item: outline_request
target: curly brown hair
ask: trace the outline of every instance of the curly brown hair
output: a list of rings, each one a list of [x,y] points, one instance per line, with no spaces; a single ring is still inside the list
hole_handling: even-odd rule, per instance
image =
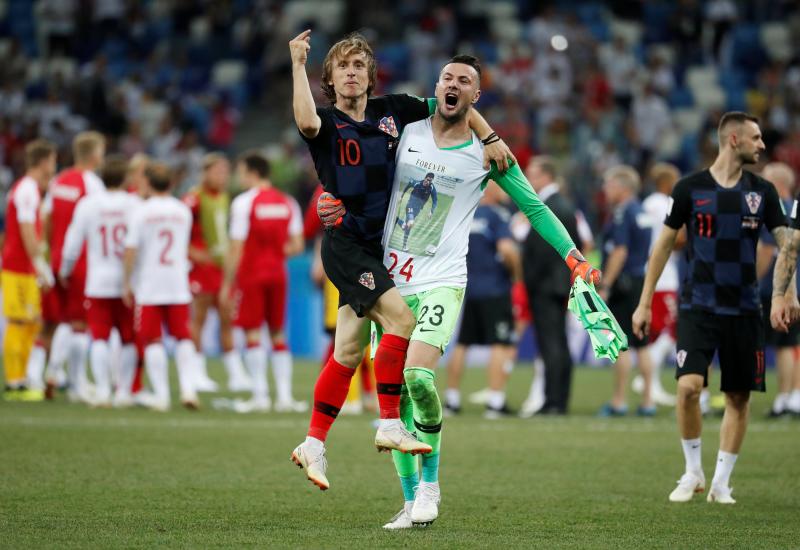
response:
[[[324,94],[332,104],[336,102],[336,93],[333,86],[329,82],[332,76],[334,61],[340,59],[345,59],[352,54],[363,53],[367,59],[369,79],[369,84],[367,90],[368,97],[375,88],[377,76],[377,65],[373,51],[371,47],[364,36],[356,31],[347,35],[341,40],[333,45],[328,52],[323,63],[323,71],[321,81],[321,88]]]

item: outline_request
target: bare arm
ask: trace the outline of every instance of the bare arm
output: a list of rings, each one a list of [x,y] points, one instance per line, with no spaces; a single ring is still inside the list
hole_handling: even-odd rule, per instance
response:
[[[136,262],[138,250],[136,248],[126,247],[123,256],[123,302],[130,308],[133,304],[133,294],[131,280]]]
[[[244,246],[244,241],[240,240],[231,240],[224,263],[223,287],[232,288],[233,283],[239,268]]]
[[[800,231],[784,227],[778,227],[771,231],[780,249],[773,278],[773,290],[770,318],[773,329],[788,332],[789,325],[796,321],[800,313],[800,308],[797,301],[796,286],[796,268],[800,243]]]
[[[284,251],[287,257],[295,256],[303,252],[305,246],[304,241],[302,234],[296,235],[291,235],[285,247]]]
[[[309,83],[305,65],[307,60],[307,55],[310,48],[310,30],[306,30],[289,42],[292,65],[293,89],[293,110],[296,124],[301,133],[307,138],[313,138],[318,135],[322,124],[320,118],[316,112],[316,107]]]
[[[511,275],[512,281],[516,282],[522,279],[522,272],[521,255],[518,247],[512,238],[504,238],[497,241],[497,250],[502,262]]]
[[[653,247],[649,260],[639,304],[633,315],[633,331],[636,336],[641,338],[648,334],[652,315],[651,305],[656,285],[673,250],[679,231],[665,225]]]
[[[759,281],[767,274],[772,264],[772,261],[777,247],[771,244],[767,244],[760,241],[758,244],[756,254],[756,276]]]
[[[502,174],[516,161],[516,159],[510,149],[503,140],[498,137],[492,139],[484,148],[484,168],[489,170],[491,161],[494,161]],[[475,108],[470,109],[469,120],[470,127],[477,135],[483,141],[494,133],[486,120]],[[514,162],[509,163],[509,159]]]
[[[190,261],[194,264],[207,264],[214,263],[214,259],[208,250],[203,249],[196,246],[191,246],[190,244],[188,251],[188,257]]]
[[[606,261],[602,285],[600,290],[608,291],[614,284],[621,273],[628,256],[628,250],[627,246],[621,245],[614,248]]]

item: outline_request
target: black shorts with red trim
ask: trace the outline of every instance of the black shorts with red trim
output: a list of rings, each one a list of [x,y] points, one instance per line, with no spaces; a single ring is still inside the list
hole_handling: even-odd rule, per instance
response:
[[[765,391],[765,367],[764,348],[765,344],[764,325],[761,315],[723,315],[697,310],[680,310],[678,320],[677,355],[676,379],[687,374],[697,374],[704,377],[704,386],[708,386],[708,369],[717,351],[721,374],[721,391],[730,392]]]

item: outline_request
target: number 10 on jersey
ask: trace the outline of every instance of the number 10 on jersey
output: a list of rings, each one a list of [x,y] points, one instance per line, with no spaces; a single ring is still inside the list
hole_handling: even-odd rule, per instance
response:
[[[409,257],[402,265],[399,270],[399,275],[405,277],[405,281],[409,282],[413,275],[413,257]],[[398,255],[390,251],[389,256],[391,260],[391,265],[388,267],[389,277],[394,279],[394,271],[400,262]]]

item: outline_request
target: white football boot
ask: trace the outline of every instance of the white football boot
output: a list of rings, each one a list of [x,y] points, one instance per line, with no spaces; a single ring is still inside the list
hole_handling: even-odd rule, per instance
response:
[[[383,528],[387,530],[394,530],[412,528],[414,526],[411,520],[411,511],[414,503],[413,501],[405,502],[404,507],[394,516],[390,519],[388,523],[384,524]]]
[[[678,482],[678,486],[669,494],[669,501],[674,502],[687,502],[691,500],[695,493],[702,493],[705,489],[705,481],[704,476],[687,472],[682,476]]]
[[[308,411],[308,403],[305,401],[299,401],[291,399],[287,401],[277,401],[274,406],[274,411],[279,413],[288,412],[293,412],[300,413]]]
[[[376,447],[379,452],[387,452],[394,450],[413,455],[431,453],[433,448],[430,445],[420,442],[415,435],[408,431],[402,423],[398,420],[385,427],[378,427],[374,441]]]
[[[327,464],[324,445],[320,444],[313,444],[308,441],[304,441],[294,449],[291,455],[291,460],[299,467],[305,469],[306,474],[308,479],[323,491],[328,489],[330,485],[326,476]]]
[[[732,488],[716,486],[712,485],[707,496],[707,502],[711,503],[713,502],[721,504],[735,504],[736,500],[732,498]]]
[[[440,490],[438,482],[427,482],[421,481],[417,490],[410,516],[413,526],[427,526],[437,519],[438,515],[439,504],[441,500]]]
[[[233,411],[241,414],[256,413],[262,413],[269,412],[272,407],[270,398],[260,399],[254,399],[246,400],[237,399],[232,401],[231,407]]]

